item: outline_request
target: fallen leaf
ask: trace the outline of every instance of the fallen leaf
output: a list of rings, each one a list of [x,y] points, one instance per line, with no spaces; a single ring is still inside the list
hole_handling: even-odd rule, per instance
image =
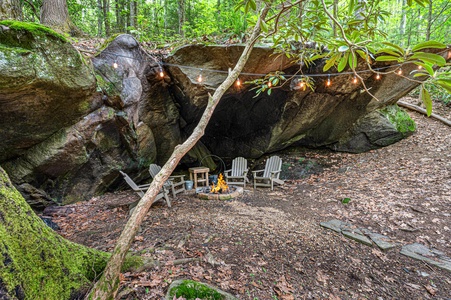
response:
[[[429,285],[424,285],[424,287],[433,297],[437,292],[438,291],[431,286]]]

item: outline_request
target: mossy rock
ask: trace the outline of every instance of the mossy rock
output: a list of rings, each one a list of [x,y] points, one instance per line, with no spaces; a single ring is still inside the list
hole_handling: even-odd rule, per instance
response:
[[[169,287],[168,291],[165,298],[167,300],[173,300],[174,296],[178,297],[176,298],[182,297],[188,300],[202,299],[203,300],[238,300],[238,298],[215,287],[208,284],[186,279],[184,280],[177,280],[172,283]]]
[[[416,131],[416,125],[413,119],[411,119],[409,115],[402,109],[397,105],[391,105],[384,108],[380,111],[395,127],[398,131],[398,132],[407,136]]]

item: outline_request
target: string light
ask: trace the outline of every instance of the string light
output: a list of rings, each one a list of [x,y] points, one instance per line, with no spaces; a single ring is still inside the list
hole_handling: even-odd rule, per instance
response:
[[[198,76],[197,80],[200,84],[203,80],[202,75],[202,69],[200,69],[201,72]]]
[[[421,70],[422,68],[422,66],[420,65],[418,65],[418,70]]]
[[[356,71],[333,73],[328,74],[328,77],[333,76],[337,76],[353,74],[359,74],[369,72],[376,72],[388,69],[388,68],[399,67],[398,71],[395,72],[399,75],[403,74],[401,67],[404,64],[408,64],[409,62],[401,63],[396,65],[386,66],[378,68],[373,69],[369,69]],[[200,70],[202,71],[202,69],[198,67],[181,65],[175,64],[159,62],[161,68],[162,64],[163,65],[182,68]],[[124,57],[130,59],[149,61],[146,59],[140,59],[124,55],[119,55],[115,53],[105,51],[101,53],[115,55],[117,59],[117,57]],[[252,73],[242,72],[239,74],[249,76],[263,76],[268,75],[263,73]],[[449,48],[442,51],[438,54],[446,54],[449,60],[451,57],[451,51]],[[210,69],[207,71],[218,73],[228,73],[228,71],[222,70]],[[320,73],[318,74],[308,74],[307,77],[324,77],[325,74]],[[298,75],[294,75],[286,74],[285,77],[288,78],[298,78]],[[114,69],[118,67],[116,60],[113,64]],[[198,78],[198,81],[203,81],[201,73]],[[267,86],[272,86],[269,82]],[[355,82],[355,79],[352,80]],[[161,77],[161,70],[160,75]]]
[[[268,87],[271,88],[272,86],[272,84],[270,80],[268,83]]]
[[[379,80],[381,77],[380,73],[377,73],[376,76],[376,80]]]
[[[331,86],[330,74],[329,76],[328,74],[328,78],[326,82],[326,86],[329,87]]]
[[[358,82],[357,78],[358,77],[354,76],[353,81],[354,84],[357,84]]]
[[[304,91],[306,89],[306,85],[304,81],[302,81],[304,80],[300,81],[299,85],[302,90]]]
[[[162,68],[160,65],[159,70],[159,75],[162,79],[164,77],[164,73]]]
[[[236,84],[239,88],[241,86],[241,82],[239,78],[237,78],[236,83]]]

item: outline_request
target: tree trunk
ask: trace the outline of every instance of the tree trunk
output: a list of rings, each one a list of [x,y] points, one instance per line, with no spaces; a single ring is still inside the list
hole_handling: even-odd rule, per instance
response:
[[[179,32],[178,32],[183,38],[184,36],[184,31],[183,27],[185,23],[186,19],[185,12],[185,0],[179,0],[177,1],[178,5],[178,14],[179,22],[178,26]]]
[[[64,239],[49,227],[33,212],[20,193],[15,189],[4,170],[0,167],[0,299],[20,299],[51,300],[68,299],[83,295],[89,288],[92,281],[96,279],[105,267],[109,254],[76,244]]]
[[[131,0],[130,3],[130,11],[129,16],[130,22],[130,26],[135,28],[136,30],[137,26],[137,8],[138,2]]]
[[[22,8],[21,4],[19,0],[0,0],[0,21],[2,20],[9,19],[22,20]]]
[[[97,18],[98,36],[102,36],[103,26],[103,4],[102,0],[97,0],[97,9],[98,7]]]
[[[69,16],[67,4],[66,0],[44,0],[41,10],[41,15],[40,20],[41,24],[48,26],[57,31],[64,33],[68,33],[72,36],[79,36],[83,34],[72,22]]]
[[[88,296],[88,299],[105,300],[114,298],[118,290],[120,269],[124,261],[125,257],[138,230],[148,211],[166,180],[167,180],[174,170],[183,156],[196,144],[203,135],[206,127],[212,115],[222,96],[227,90],[237,79],[249,57],[253,47],[260,35],[260,22],[266,17],[269,7],[265,6],[257,22],[241,56],[235,67],[221,85],[216,90],[212,97],[210,94],[207,106],[198,124],[193,132],[183,144],[176,146],[171,156],[159,173],[154,179],[145,195],[138,203],[128,221],[118,240],[112,255],[100,279],[95,285]]]
[[[338,0],[334,0],[333,5],[333,14],[334,18],[338,20],[338,4],[339,4]],[[332,22],[333,30],[333,36],[337,38],[338,32],[337,26],[335,22]]]
[[[406,10],[407,0],[402,0],[401,6],[402,5],[401,15],[399,29],[399,40],[401,45],[403,45],[404,36],[406,27]]]
[[[111,34],[111,29],[109,17],[110,1],[108,0],[103,0],[103,7],[102,5],[103,10],[103,14],[105,31],[105,34],[108,38]]]
[[[433,8],[433,0],[431,0],[429,1],[428,12],[427,24],[426,31],[426,39],[424,40],[428,41],[430,40],[432,24],[433,24],[432,16]]]

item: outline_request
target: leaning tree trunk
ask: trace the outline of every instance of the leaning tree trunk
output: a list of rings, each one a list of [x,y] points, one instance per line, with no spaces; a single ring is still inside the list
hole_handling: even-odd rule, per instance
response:
[[[120,269],[123,263],[127,253],[136,234],[149,209],[155,200],[156,195],[158,194],[164,183],[169,177],[175,169],[181,159],[199,140],[203,135],[206,127],[215,109],[223,95],[231,85],[235,82],[247,61],[254,45],[260,35],[260,29],[261,21],[266,17],[269,7],[265,6],[257,22],[242,54],[234,69],[230,73],[223,83],[218,87],[213,95],[209,97],[207,106],[198,124],[193,132],[183,144],[176,146],[171,156],[158,174],[154,179],[146,193],[135,208],[118,240],[112,255],[102,276],[88,295],[88,299],[105,300],[110,299],[114,299],[119,287],[119,279]]]
[[[34,213],[21,195],[11,183],[5,171],[0,166],[0,299],[15,299],[54,300],[77,298],[86,293],[90,286],[104,268],[108,259],[109,254],[76,244],[64,239],[49,227]]]
[[[67,0],[44,0],[41,10],[41,15],[40,20],[41,24],[48,26],[57,31],[64,33],[68,33],[72,36],[79,36],[83,34],[72,22],[69,16],[67,4]]]

